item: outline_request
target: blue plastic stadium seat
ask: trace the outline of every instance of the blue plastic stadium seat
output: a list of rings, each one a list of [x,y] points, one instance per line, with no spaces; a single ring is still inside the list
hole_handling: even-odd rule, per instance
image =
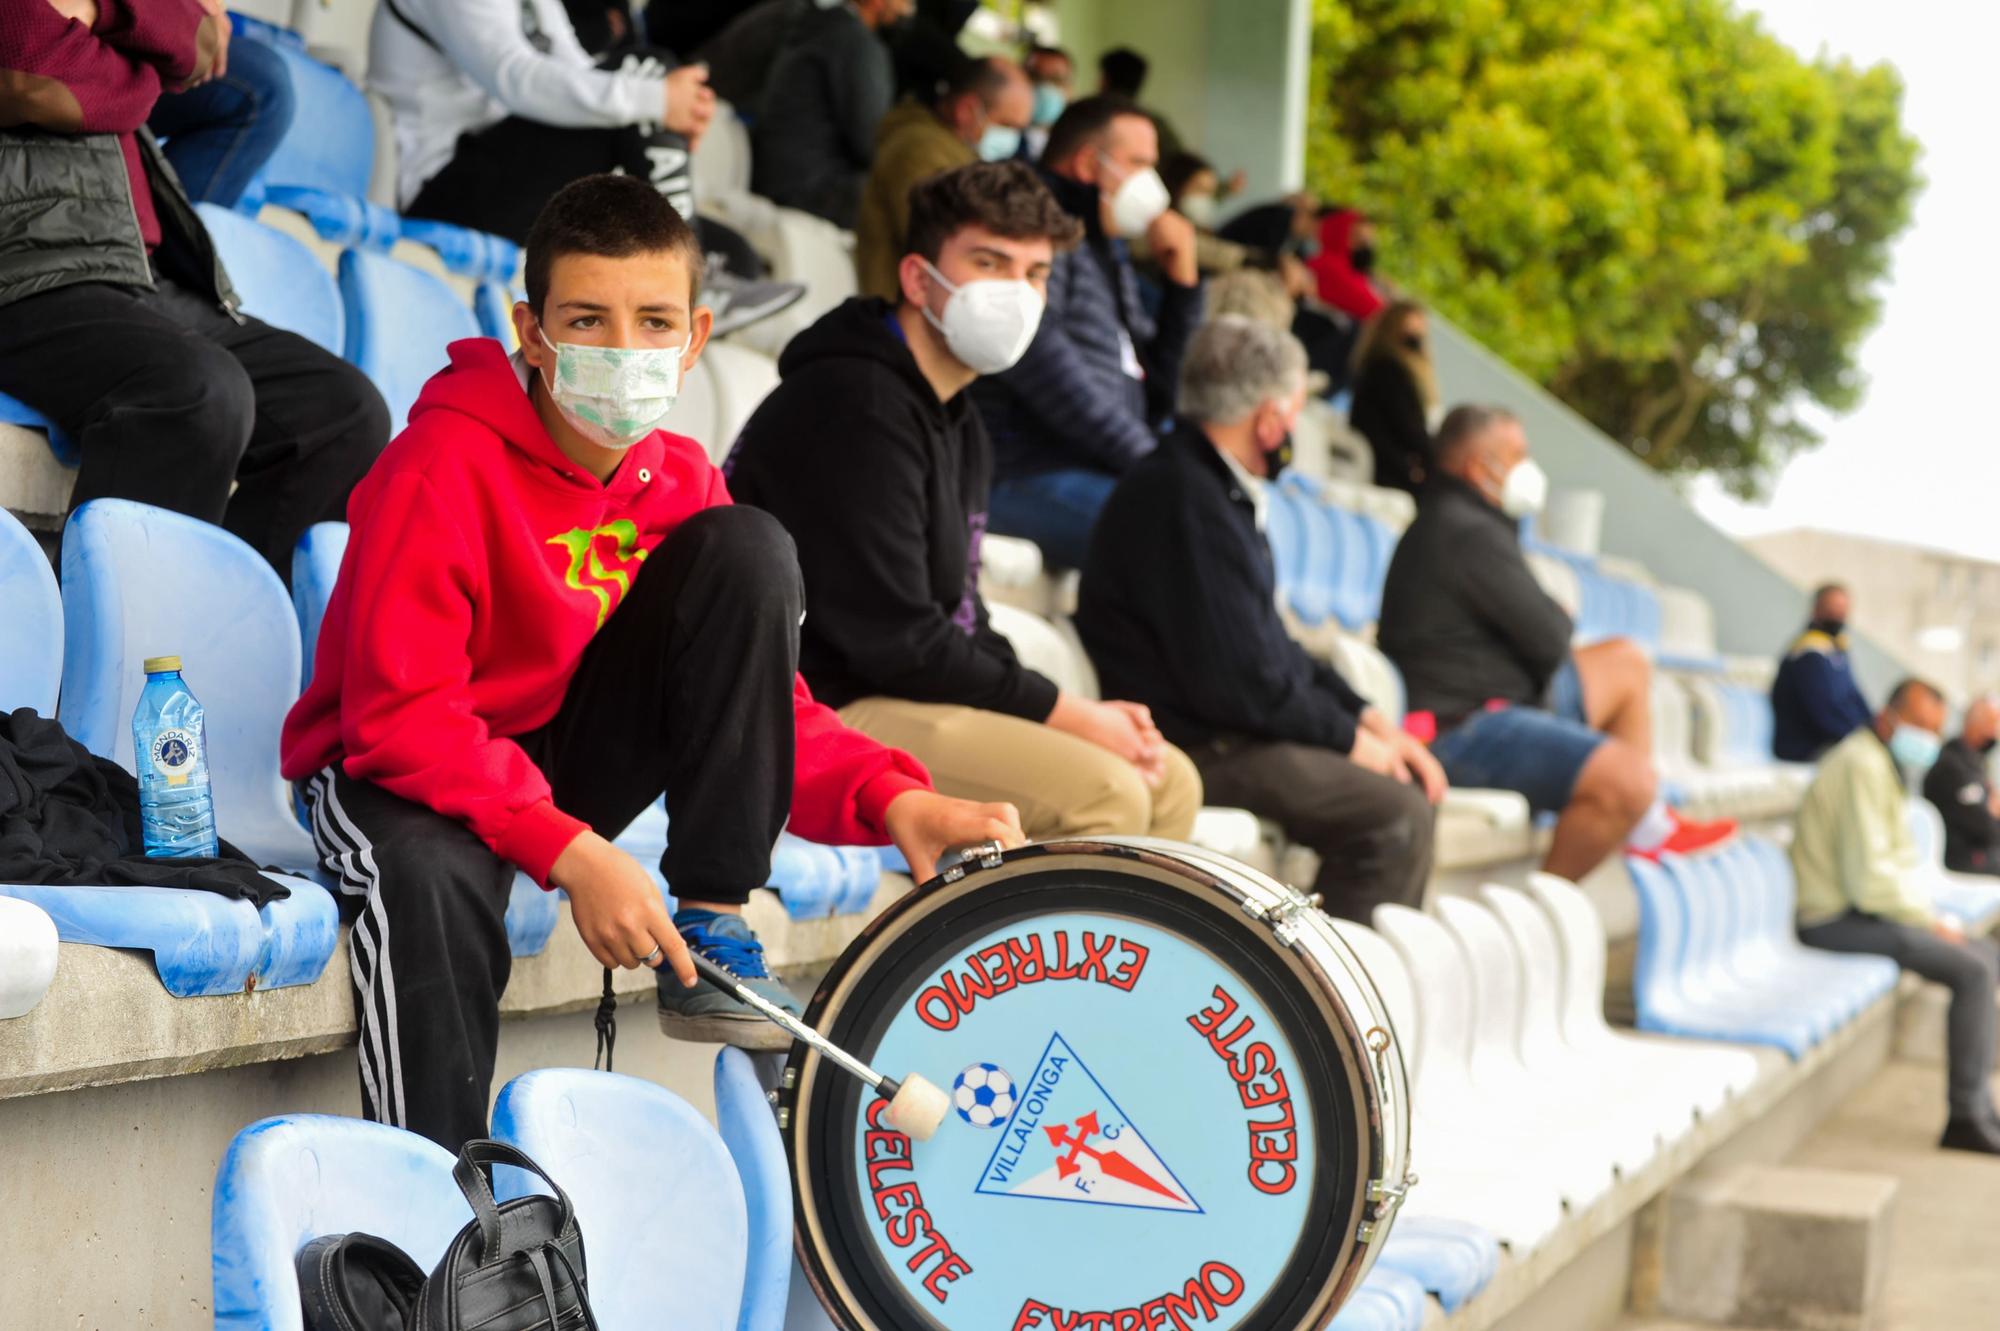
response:
[[[400,232],[395,213],[367,200],[375,152],[374,120],[364,94],[341,73],[286,42],[270,43],[284,61],[293,86],[296,107],[293,126],[260,173],[257,184],[238,205],[241,210],[253,213],[262,201],[304,214],[321,237],[333,243],[377,249],[388,249]]]
[[[239,1131],[219,1164],[212,1201],[212,1264],[214,1324],[218,1331],[299,1331],[302,1321],[295,1255],[312,1237],[358,1231],[376,1235],[403,1249],[426,1272],[434,1268],[451,1239],[473,1216],[451,1174],[454,1158],[433,1142],[400,1129],[356,1119],[318,1115],[296,1115],[264,1119]]]
[[[1328,1326],[1328,1331],[1420,1331],[1425,1317],[1426,1306],[1423,1285],[1410,1275],[1378,1264],[1364,1279]]]
[[[1496,1236],[1482,1227],[1466,1222],[1412,1215],[1398,1216],[1377,1260],[1378,1266],[1412,1277],[1437,1298],[1447,1312],[1453,1312],[1485,1287],[1497,1271],[1501,1247]]]
[[[1403,1214],[1391,1229],[1376,1266],[1407,1275],[1435,1294],[1447,1313],[1454,1313],[1489,1282],[1500,1265],[1500,1239],[1476,1224]]]
[[[250,547],[218,526],[130,501],[103,499],[84,504],[69,519],[63,546],[64,655],[60,717],[69,733],[91,751],[132,769],[131,717],[144,681],[141,660],[152,655],[180,655],[190,687],[205,707],[210,771],[220,832],[258,862],[301,871],[316,863],[310,841],[294,817],[290,790],[278,773],[279,736],[284,717],[299,692],[300,648],[293,607],[277,574]]]
[[[1703,856],[1667,857],[1658,864],[1634,857],[1627,862],[1640,902],[1641,924],[1634,984],[1639,1028],[1661,1033],[1773,1045],[1796,1059],[1895,986],[1895,967],[1883,959],[1818,953],[1800,947],[1791,931],[1793,889],[1781,851],[1755,843],[1725,847]]]
[[[7,628],[0,636],[0,712],[28,706],[43,716],[55,716],[62,661],[63,610],[54,571],[33,535],[13,516],[0,509],[0,620]]]
[[[204,203],[195,205],[219,250],[219,254],[242,301],[243,311],[272,326],[299,334],[338,356],[344,351],[344,314],[335,280],[301,242],[230,209]]]
[[[514,242],[500,236],[437,220],[407,217],[400,220],[400,236],[433,249],[450,272],[482,281],[513,282],[520,266],[521,250]]]
[[[482,335],[494,338],[510,349],[516,344],[512,322],[513,296],[506,285],[498,281],[484,280],[475,288],[473,302],[475,318]]]
[[[60,668],[65,706],[56,711],[69,733],[93,752],[131,768],[130,716],[142,683],[140,657],[174,650],[141,646],[181,611],[195,617],[172,635],[193,673],[218,662],[207,704],[212,766],[222,833],[262,864],[310,865],[310,852],[299,857],[300,833],[271,837],[255,796],[265,778],[273,783],[265,794],[283,800],[276,772],[276,735],[289,696],[277,700],[275,716],[259,710],[274,695],[257,681],[258,663],[270,659],[250,615],[241,617],[224,589],[237,585],[227,568],[236,554],[282,590],[257,556],[218,528],[123,501],[102,500],[78,509],[65,542],[66,585],[58,615],[48,615],[46,583],[38,594],[17,539],[0,558],[0,568],[21,578],[0,576],[0,611],[42,624],[35,660],[19,663],[40,703],[53,701],[45,679]],[[34,903],[54,920],[63,941],[152,952],[164,987],[177,997],[310,983],[322,973],[338,936],[334,904],[323,888],[306,879],[274,874],[292,894],[263,908],[202,891],[28,884],[0,886],[0,894]],[[188,583],[204,587],[170,599],[160,584],[182,556],[198,570]],[[145,527],[153,516],[167,521],[157,545]],[[223,542],[223,556],[211,569],[201,552]],[[235,649],[238,630],[247,651]]]
[[[70,467],[77,466],[81,457],[73,441],[65,434],[58,430],[39,412],[9,395],[0,392],[0,424],[11,424],[46,432],[51,450],[62,465]]]
[[[372,378],[389,407],[392,429],[400,430],[424,383],[447,364],[449,343],[481,334],[471,310],[437,277],[378,254],[350,249],[341,255],[338,281],[347,312],[346,358]]]
[[[613,1073],[551,1068],[524,1073],[501,1090],[493,1114],[493,1134],[530,1154],[572,1199],[585,1241],[592,1308],[605,1328],[671,1325],[678,1331],[737,1331],[743,1302],[749,1235],[743,1186],[723,1139],[690,1105],[658,1085]],[[518,1171],[505,1171],[495,1184],[510,1196],[531,1183]]]
[[[320,626],[348,544],[349,528],[345,522],[321,522],[308,528],[295,549],[292,568],[292,595],[302,640],[303,684],[310,682]]]
[[[793,1202],[788,1162],[764,1081],[751,1055],[725,1046],[717,1056],[713,1080],[717,1126],[743,1184],[747,1218],[747,1242],[744,1292],[737,1331],[762,1331],[782,1325],[789,1294],[792,1264]],[[778,1059],[770,1058],[769,1079],[775,1084]]]
[[[1398,537],[1387,525],[1370,514],[1355,514],[1353,519],[1363,538],[1366,551],[1360,601],[1357,607],[1357,625],[1374,622],[1379,619],[1383,590],[1389,565]]]

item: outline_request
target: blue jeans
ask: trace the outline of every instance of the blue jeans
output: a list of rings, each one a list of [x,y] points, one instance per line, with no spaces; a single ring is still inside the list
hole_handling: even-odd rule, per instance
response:
[[[1536,813],[1561,812],[1569,803],[1582,769],[1607,738],[1581,721],[1532,706],[1513,705],[1476,713],[1432,742],[1431,750],[1455,787],[1513,790],[1523,795]]]
[[[1082,568],[1095,521],[1119,481],[1115,474],[1089,469],[1075,469],[1041,473],[993,482],[991,490],[989,532],[1032,540],[1041,548],[1046,565],[1054,568]]]
[[[233,207],[284,138],[293,120],[294,96],[289,74],[279,54],[259,41],[239,37],[230,43],[226,75],[192,90],[161,96],[148,120],[149,128],[164,141],[165,154],[192,200]]]

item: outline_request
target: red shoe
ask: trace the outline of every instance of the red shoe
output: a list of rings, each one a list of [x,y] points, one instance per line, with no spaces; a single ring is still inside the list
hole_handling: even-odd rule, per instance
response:
[[[1668,813],[1674,823],[1674,829],[1662,843],[1651,850],[1629,852],[1654,861],[1667,854],[1688,854],[1708,849],[1733,837],[1739,828],[1735,819],[1720,819],[1702,822],[1688,821],[1675,810],[1669,808]]]

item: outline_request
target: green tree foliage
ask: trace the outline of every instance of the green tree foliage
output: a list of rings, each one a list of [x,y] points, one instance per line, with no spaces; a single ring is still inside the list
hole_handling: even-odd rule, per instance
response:
[[[1385,269],[1654,466],[1669,472],[1715,471],[1739,494],[1755,494],[1789,455],[1819,442],[1803,411],[1852,408],[1864,386],[1855,353],[1880,313],[1876,290],[1920,184],[1917,143],[1901,128],[1901,82],[1892,68],[1799,57],[1728,0],[1316,0],[1308,179],[1323,196],[1356,204],[1378,219]]]

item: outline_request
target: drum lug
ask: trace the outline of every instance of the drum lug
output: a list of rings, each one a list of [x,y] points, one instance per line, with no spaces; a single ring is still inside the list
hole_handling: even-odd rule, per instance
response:
[[[953,855],[957,857],[949,866],[942,869],[939,876],[946,883],[956,883],[966,875],[969,866],[974,865],[983,869],[997,869],[1003,862],[1003,849],[998,841],[988,841],[948,852],[947,858]]]
[[[791,1109],[787,1106],[779,1106],[775,1114],[777,1126],[781,1132],[789,1129],[791,1115]]]
[[[1322,899],[1320,894],[1304,894],[1288,891],[1284,899],[1274,905],[1267,905],[1246,899],[1241,903],[1245,912],[1258,921],[1269,924],[1282,943],[1288,946],[1295,944],[1303,928],[1296,917],[1318,909]]]
[[[1356,1240],[1365,1244],[1372,1243],[1383,1234],[1411,1188],[1419,1181],[1414,1172],[1406,1172],[1400,1184],[1392,1185],[1382,1179],[1369,1180],[1366,1197],[1373,1206],[1372,1216],[1358,1227]]]

